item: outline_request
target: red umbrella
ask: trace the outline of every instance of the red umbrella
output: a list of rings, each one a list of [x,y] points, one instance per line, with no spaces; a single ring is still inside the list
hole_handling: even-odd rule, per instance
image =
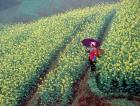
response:
[[[84,46],[89,47],[90,47],[91,42],[95,42],[96,46],[94,47],[99,47],[101,45],[101,41],[95,39],[87,38],[81,41]]]

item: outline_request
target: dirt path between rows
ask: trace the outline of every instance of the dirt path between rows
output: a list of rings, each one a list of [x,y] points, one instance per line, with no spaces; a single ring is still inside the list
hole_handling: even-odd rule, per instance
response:
[[[87,82],[89,77],[89,71],[87,70],[86,69],[85,74],[80,81],[79,86],[77,83],[78,87],[75,88],[75,97],[71,105],[70,103],[68,106],[111,106],[107,101],[103,100],[102,100],[94,95],[93,94],[89,89],[88,86]]]

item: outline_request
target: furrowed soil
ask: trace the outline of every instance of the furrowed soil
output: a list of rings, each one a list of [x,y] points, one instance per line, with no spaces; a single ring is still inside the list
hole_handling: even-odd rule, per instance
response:
[[[79,87],[74,88],[75,90],[75,97],[71,105],[68,106],[110,106],[112,105],[105,100],[102,100],[94,95],[89,89],[88,86],[87,82],[89,77],[88,69],[86,73],[85,71],[85,76],[83,77],[82,78],[78,86]]]

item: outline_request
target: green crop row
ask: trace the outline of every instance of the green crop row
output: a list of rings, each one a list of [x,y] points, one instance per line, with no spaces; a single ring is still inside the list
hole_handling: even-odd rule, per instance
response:
[[[70,12],[66,14],[62,14],[48,18],[40,20],[38,22],[22,25],[17,25],[9,27],[0,32],[1,33],[0,38],[1,52],[0,62],[1,66],[0,75],[0,105],[3,106],[16,106],[21,97],[28,95],[29,90],[30,90],[35,83],[37,78],[38,78],[44,69],[45,67],[49,67],[49,62],[51,61],[52,57],[59,48],[66,43],[66,39],[70,37],[70,36],[73,37],[72,34],[75,27],[79,26],[79,25],[83,19],[92,13],[91,9],[84,9],[80,11],[77,10],[73,12]]]
[[[112,26],[106,39],[103,45],[103,49],[104,47],[106,53],[99,61],[98,67],[101,67],[101,71],[100,82],[99,88],[103,90],[105,92],[120,92],[118,93],[124,92],[133,94],[140,95],[140,47],[140,2],[139,0],[135,0],[131,1],[125,0],[118,8],[118,9],[115,20],[113,22]]]
[[[81,45],[80,41],[85,38],[92,37],[90,38],[95,37],[101,32],[99,32],[101,27],[104,23],[104,19],[108,14],[111,9],[112,11],[112,6],[106,6],[104,7],[96,8],[93,13],[97,15],[94,17],[90,17],[88,18],[92,21],[87,20],[86,24],[81,28],[83,30],[80,30],[70,44],[68,44],[64,51],[64,52],[61,53],[60,56],[59,60],[57,64],[57,67],[47,74],[47,75],[43,83],[39,87],[38,91],[36,92],[38,93],[40,98],[41,98],[42,103],[47,104],[50,106],[52,105],[53,106],[56,101],[59,100],[63,103],[60,105],[65,105],[68,101],[69,98],[71,98],[72,92],[72,86],[75,81],[80,78],[80,77],[84,70],[85,64],[84,66],[84,61],[82,60],[83,56],[84,58],[88,56],[87,55],[85,52],[85,48],[83,47],[81,47]]]

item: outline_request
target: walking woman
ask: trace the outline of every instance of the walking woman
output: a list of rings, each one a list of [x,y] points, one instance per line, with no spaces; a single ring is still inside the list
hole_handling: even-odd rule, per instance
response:
[[[88,59],[91,67],[91,71],[96,71],[96,67],[97,59],[98,57],[99,59],[104,52],[101,48],[100,50],[100,45],[101,45],[100,41],[92,39],[84,39],[82,42],[83,45],[87,47],[87,51],[89,54],[88,55]]]

